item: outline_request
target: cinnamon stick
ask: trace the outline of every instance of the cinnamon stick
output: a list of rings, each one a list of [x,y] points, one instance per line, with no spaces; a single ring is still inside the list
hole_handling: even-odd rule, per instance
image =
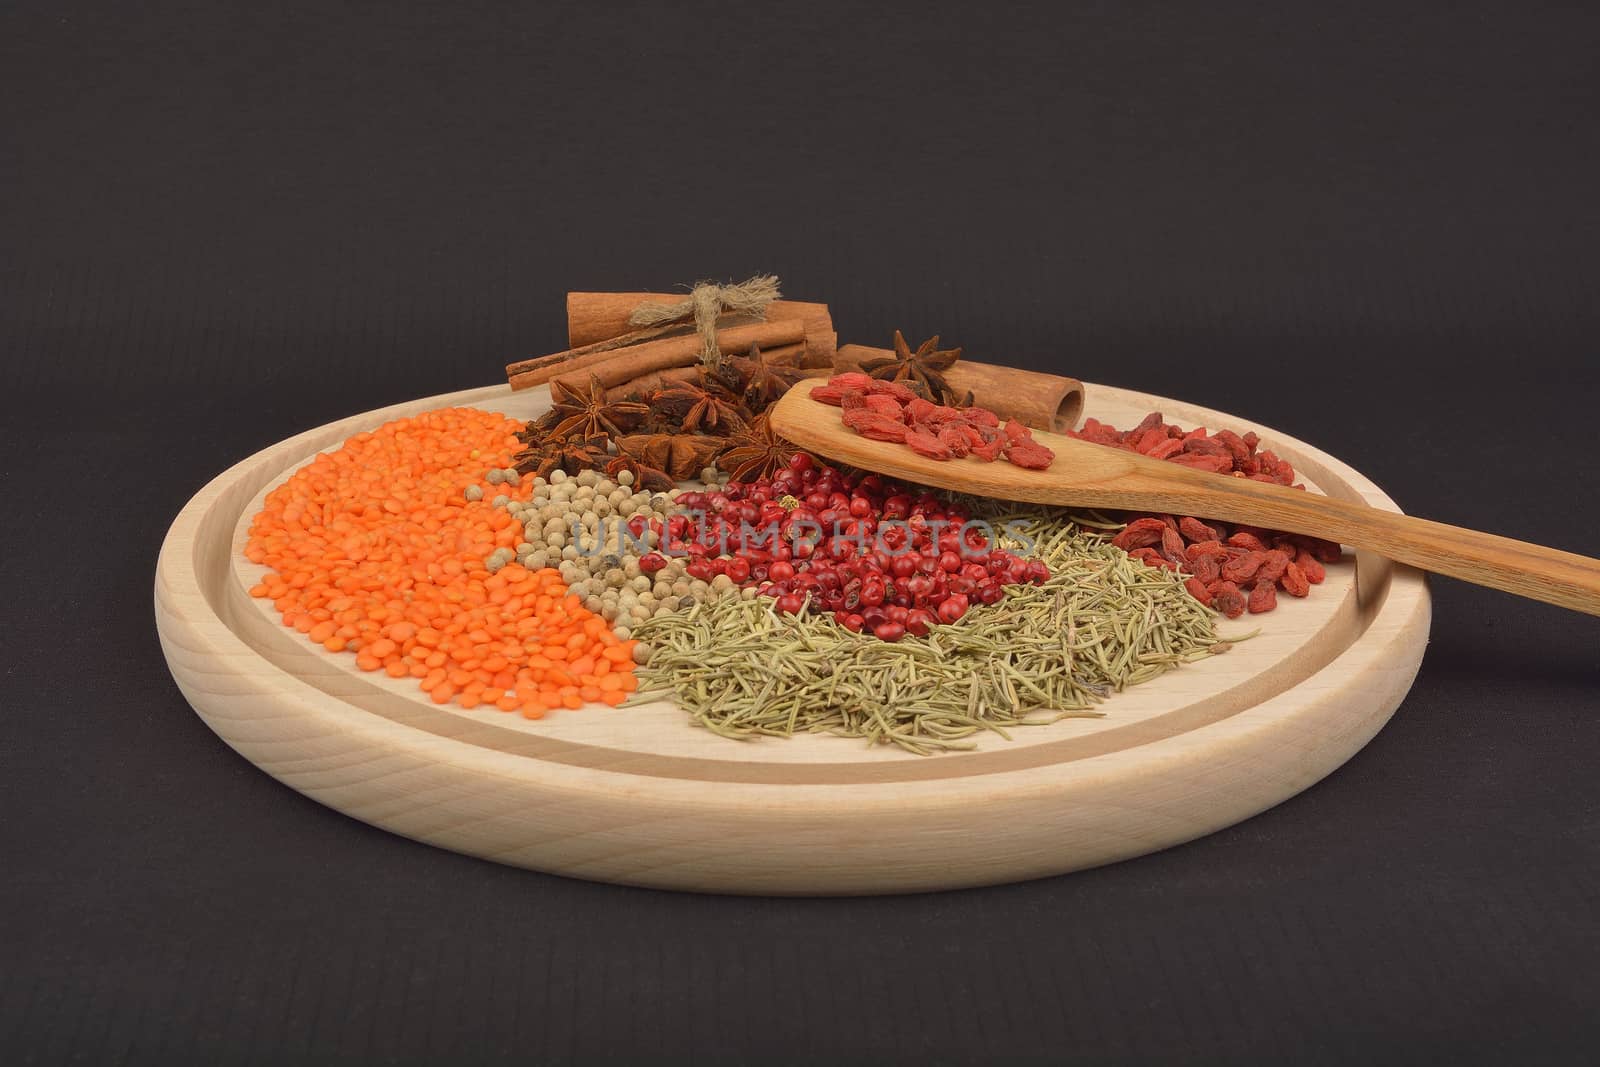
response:
[[[837,335],[833,329],[831,314],[826,304],[818,303],[776,300],[767,307],[767,321],[784,321],[796,317],[805,324],[805,338],[807,349],[801,365],[809,367],[831,367],[837,349]]]
[[[645,395],[677,383],[695,380],[699,373],[699,367],[690,365],[654,372],[606,389],[606,397],[608,401],[622,400],[632,396]],[[763,355],[781,360],[791,355],[802,353],[804,345],[796,344],[763,351]],[[804,378],[826,378],[834,373],[831,366],[822,368],[803,368],[801,373]]]
[[[1077,379],[962,359],[941,374],[957,394],[972,393],[976,404],[993,411],[1002,418],[1015,418],[1024,425],[1059,433],[1075,427],[1083,408],[1083,385]],[[834,364],[835,372],[860,370],[862,362],[893,356],[892,350],[845,344],[838,349]]]
[[[699,335],[692,333],[579,357],[563,362],[555,375],[540,369],[511,377],[512,389],[520,389],[558,378],[574,388],[585,388],[591,375],[599,379],[602,386],[610,388],[654,372],[675,367],[691,366],[699,360],[702,344]],[[765,349],[802,342],[804,338],[804,324],[795,320],[756,323],[719,330],[716,341],[720,352],[730,355],[744,355],[753,343]]]
[[[622,293],[571,292],[567,294],[567,316],[570,346],[575,349],[636,331],[629,319],[634,310],[642,303],[671,303],[682,299],[682,294],[648,293],[644,292]],[[838,345],[827,304],[782,300],[776,300],[767,306],[766,320],[772,322],[799,319],[806,323],[807,360],[811,365],[830,366]]]
[[[699,373],[698,368],[693,366],[671,368],[650,373],[606,389],[606,397],[608,401],[614,401],[637,395],[644,395],[680,382],[693,381]]]
[[[637,329],[629,321],[630,314],[642,303],[672,303],[683,298],[681,294],[647,293],[606,293],[568,292],[567,297],[567,317],[570,347],[574,349],[628,333]]]
[[[524,388],[544,383],[554,377],[605,361],[621,349],[635,347],[648,341],[695,335],[694,323],[670,323],[663,325],[638,329],[573,349],[507,364],[506,373],[514,388]],[[727,315],[717,319],[718,330],[757,322],[746,316]]]
[[[807,342],[802,342],[777,346],[772,348],[762,347],[761,351],[764,358],[769,361],[781,363],[793,360],[795,366],[801,366],[807,353]],[[737,356],[748,356],[748,348],[743,352],[731,353]]]

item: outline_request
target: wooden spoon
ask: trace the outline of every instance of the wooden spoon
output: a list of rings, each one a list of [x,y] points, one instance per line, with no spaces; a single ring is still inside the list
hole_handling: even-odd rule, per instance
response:
[[[942,461],[922,457],[901,444],[869,440],[842,425],[840,409],[809,399],[815,381],[798,383],[769,410],[771,425],[780,436],[818,455],[913,482],[979,496],[1066,506],[1191,515],[1324,538],[1378,554],[1401,563],[1590,614],[1600,615],[1600,560],[1244,478],[1223,477],[1117,449],[1035,430],[1035,439],[1056,453],[1048,470],[1025,470],[1002,460],[989,463],[970,458]]]

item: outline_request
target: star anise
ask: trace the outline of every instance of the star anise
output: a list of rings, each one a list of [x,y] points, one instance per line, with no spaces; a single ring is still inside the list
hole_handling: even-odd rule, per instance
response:
[[[730,398],[737,399],[742,395],[746,381],[744,376],[733,364],[733,359],[714,366],[702,363],[697,367],[697,378],[701,386],[705,389],[723,394]]]
[[[551,383],[552,409],[537,421],[537,428],[552,440],[573,436],[587,438],[621,434],[637,425],[649,412],[649,405],[631,400],[607,401],[606,389],[597,377],[591,373],[587,386],[573,387],[558,378]]]
[[[604,436],[586,437],[548,438],[533,444],[513,458],[513,465],[519,471],[545,478],[558,468],[569,474],[576,474],[583,470],[603,468],[611,459]]]
[[[731,439],[728,448],[718,459],[717,465],[734,480],[744,482],[771,477],[786,466],[797,450],[792,444],[778,436],[771,426],[767,414],[758,415],[744,430]]]
[[[876,378],[904,383],[935,403],[947,404],[954,403],[960,399],[942,375],[956,363],[962,353],[960,347],[940,351],[938,335],[931,337],[912,351],[899,330],[894,334],[894,356],[862,362],[861,369]],[[970,395],[965,402],[970,404]]]
[[[645,465],[664,472],[677,481],[696,478],[708,466],[712,464],[729,443],[724,438],[701,434],[636,434],[617,439],[616,443],[620,453]]]
[[[797,355],[774,358],[763,353],[758,346],[752,344],[747,357],[733,357],[729,361],[738,372],[745,383],[742,393],[745,405],[755,412],[762,412],[804,376],[804,371],[796,365]]]
[[[676,484],[673,478],[663,471],[647,464],[627,454],[619,454],[606,464],[604,470],[608,477],[614,478],[625,469],[634,475],[634,488],[656,492],[667,492],[674,488]]]
[[[700,383],[679,381],[656,392],[650,405],[659,421],[670,422],[672,432],[686,433],[703,432],[724,434],[744,428],[750,415],[733,396],[712,382],[703,379]]]

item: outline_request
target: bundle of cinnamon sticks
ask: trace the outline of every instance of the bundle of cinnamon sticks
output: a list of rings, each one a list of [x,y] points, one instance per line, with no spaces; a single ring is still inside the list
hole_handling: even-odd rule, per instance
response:
[[[798,368],[808,376],[823,377],[896,355],[892,351],[857,345],[839,346],[827,304],[771,299],[758,312],[724,313],[715,318],[714,338],[689,316],[657,325],[639,326],[640,311],[684,303],[684,294],[570,292],[567,296],[568,350],[509,364],[506,372],[513,390],[559,381],[576,393],[590,393],[591,375],[605,389],[607,401],[648,395],[671,384],[696,380],[712,345],[723,356],[746,356],[757,346],[768,362]],[[943,372],[956,395],[972,395],[975,403],[1034,428],[1062,432],[1075,427],[1083,407],[1083,385],[1075,379],[964,359]],[[771,293],[776,294],[776,278],[751,279],[773,283]]]
[[[706,346],[693,320],[639,328],[629,320],[641,305],[681,301],[681,294],[572,292],[567,295],[569,350],[509,364],[505,370],[512,389],[523,389],[560,380],[576,388],[588,388],[591,374],[614,396],[645,392],[669,382],[693,378]],[[723,355],[742,356],[757,346],[767,358],[806,368],[831,369],[838,343],[827,304],[780,300],[769,302],[762,316],[727,314],[716,319],[715,345]]]

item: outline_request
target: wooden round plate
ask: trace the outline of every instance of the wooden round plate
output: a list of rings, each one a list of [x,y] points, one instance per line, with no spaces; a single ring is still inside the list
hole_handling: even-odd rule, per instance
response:
[[[594,706],[532,722],[491,710],[435,706],[408,680],[361,673],[348,655],[330,655],[282,625],[269,604],[246,595],[260,571],[240,554],[246,529],[266,492],[316,453],[392,418],[442,406],[469,405],[530,418],[549,406],[546,389],[516,393],[501,385],[428,398],[332,422],[268,448],[219,475],[187,504],[168,532],[158,563],[154,605],[162,645],[179,688],[207,724],[240,754],[287,785],[337,810],[407,837],[496,861],[584,878],[676,889],[769,894],[856,894],[944,889],[1058,874],[1151,852],[1233,824],[1299,792],[1340,766],[1385,724],[1414,680],[1427,639],[1431,604],[1420,573],[1364,554],[1337,566],[1307,600],[1280,597],[1277,612],[1221,625],[1225,636],[1260,628],[1260,636],[1106,701],[1102,719],[1072,719],[981,740],[974,751],[923,757],[830,735],[736,742],[699,729],[673,704],[616,709]],[[1162,398],[1088,385],[1086,412],[1122,426],[1158,409],[1179,423],[1253,429],[1321,492],[1397,511],[1377,486],[1328,454],[1245,420]]]

